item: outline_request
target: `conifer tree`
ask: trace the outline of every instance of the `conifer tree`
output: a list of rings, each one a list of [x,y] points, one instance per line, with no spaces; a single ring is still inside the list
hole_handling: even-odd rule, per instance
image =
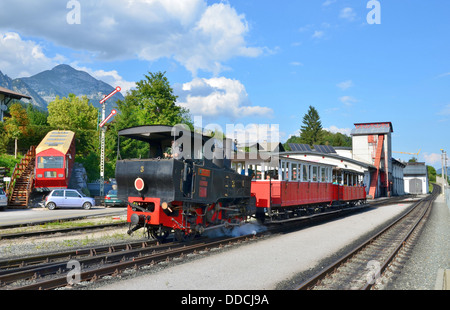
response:
[[[312,146],[315,144],[322,144],[323,140],[322,124],[321,123],[318,111],[314,107],[310,106],[308,112],[304,115],[303,120],[303,125],[301,126],[301,130],[300,139],[301,143],[308,144]]]

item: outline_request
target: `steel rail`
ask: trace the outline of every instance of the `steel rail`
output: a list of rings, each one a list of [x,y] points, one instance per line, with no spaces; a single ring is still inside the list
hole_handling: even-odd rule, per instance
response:
[[[109,275],[117,275],[127,269],[132,269],[136,270],[142,266],[151,265],[170,260],[177,257],[183,257],[189,254],[198,252],[199,251],[207,251],[213,248],[219,247],[249,239],[249,235],[237,237],[227,238],[222,240],[192,245],[183,245],[178,248],[165,251],[161,253],[157,253],[135,258],[129,261],[116,263],[86,271],[80,273],[80,277],[81,281],[95,281],[104,276]],[[38,282],[33,284],[23,286],[16,288],[12,288],[15,290],[48,290],[68,286],[67,276],[59,276],[59,277]]]
[[[381,265],[380,272],[385,271],[387,267],[392,260],[403,247],[406,243],[407,240],[415,230],[417,226],[429,211],[434,200],[440,191],[440,187],[436,185],[435,186],[431,195],[414,203],[412,207],[410,207],[409,211],[404,214],[399,218],[372,237],[367,240],[360,245],[356,247],[345,255],[326,267],[320,272],[305,281],[295,288],[297,290],[308,290],[319,284],[324,279],[335,272],[338,268],[353,257],[354,257],[365,248],[383,235],[402,221],[421,205],[425,204],[426,206],[425,210],[421,213],[420,218],[415,221],[414,225],[410,228],[408,232],[395,249]],[[367,283],[361,288],[366,290],[371,288],[374,284]]]

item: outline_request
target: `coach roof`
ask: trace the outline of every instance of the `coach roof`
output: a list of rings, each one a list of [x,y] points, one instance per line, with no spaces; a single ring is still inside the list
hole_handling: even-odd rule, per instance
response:
[[[68,130],[64,131],[54,130],[56,131],[50,131],[41,142],[36,149],[36,154],[39,154],[41,152],[52,148],[64,154],[66,154],[68,151],[74,138],[75,134],[74,132]]]

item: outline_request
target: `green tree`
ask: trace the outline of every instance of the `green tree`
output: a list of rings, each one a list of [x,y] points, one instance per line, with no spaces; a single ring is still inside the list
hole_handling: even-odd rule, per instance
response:
[[[5,118],[5,125],[4,127],[7,133],[7,135],[15,140],[15,158],[17,158],[18,143],[18,139],[24,136],[28,135],[28,130],[29,120],[25,108],[19,103],[15,103],[10,106],[9,111],[10,116]]]
[[[417,158],[413,156],[411,159],[410,158],[408,162],[410,163],[414,163],[418,162],[418,159]]]
[[[177,96],[173,95],[173,90],[168,80],[162,72],[153,73],[149,72],[149,75],[145,75],[145,79],[136,83],[137,87],[129,92],[126,96],[124,101],[118,101],[117,103],[120,113],[116,116],[115,123],[117,123],[117,129],[121,129],[138,125],[151,125],[155,124],[172,126],[181,123],[191,123],[188,110],[176,104]]]
[[[323,144],[323,137],[322,126],[318,111],[314,107],[310,106],[308,112],[304,115],[303,120],[303,124],[301,127],[300,139],[301,143],[308,144],[312,146],[315,144]]]
[[[192,122],[188,110],[176,104],[177,96],[175,96],[168,80],[162,72],[153,73],[149,72],[144,79],[136,83],[136,88],[128,92],[124,100],[118,100],[117,105],[118,113],[112,123],[108,125],[107,138],[107,153],[110,154],[110,161],[114,160],[117,155],[117,132],[122,129],[135,126],[148,125],[165,125],[172,126],[183,123],[188,125],[193,128]],[[121,154],[124,157],[133,157],[146,156],[148,152],[148,144],[137,141],[129,139],[121,141]]]
[[[30,125],[47,126],[48,126],[47,120],[48,114],[48,112],[46,112],[42,111],[35,107],[30,103],[27,106],[26,110],[30,123]]]
[[[98,114],[98,110],[91,104],[86,96],[80,98],[73,94],[69,94],[67,98],[66,97],[60,98],[57,95],[56,99],[48,104],[48,110],[49,114],[47,120],[49,125],[53,128],[63,130],[70,130],[76,132],[76,142],[77,156],[86,157],[92,152],[98,152],[98,133],[97,128]]]
[[[426,167],[427,167],[429,179],[429,182],[432,183],[436,182],[436,173],[437,175],[436,169],[432,166],[427,165]]]
[[[57,95],[56,99],[48,104],[48,112],[49,114],[47,120],[50,126],[61,129],[76,130],[80,129],[83,130],[95,130],[97,126],[97,122],[98,110],[91,104],[86,96],[80,98],[73,94],[69,94],[67,98],[60,98]]]

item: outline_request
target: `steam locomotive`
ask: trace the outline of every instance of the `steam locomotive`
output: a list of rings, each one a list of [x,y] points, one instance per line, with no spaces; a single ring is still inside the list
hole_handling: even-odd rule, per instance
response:
[[[193,132],[187,127],[154,125],[133,127],[119,131],[119,146],[121,138],[129,138],[148,143],[148,158],[122,159],[119,151],[119,159],[116,164],[116,177],[119,199],[128,202],[127,219],[130,224],[129,234],[141,228],[146,229],[149,236],[164,241],[173,229],[177,240],[184,241],[192,239],[196,235],[213,228],[234,226],[246,221],[255,213],[255,198],[251,196],[251,176],[241,175],[230,168],[230,161],[226,155],[231,144],[222,139],[216,139]]]

